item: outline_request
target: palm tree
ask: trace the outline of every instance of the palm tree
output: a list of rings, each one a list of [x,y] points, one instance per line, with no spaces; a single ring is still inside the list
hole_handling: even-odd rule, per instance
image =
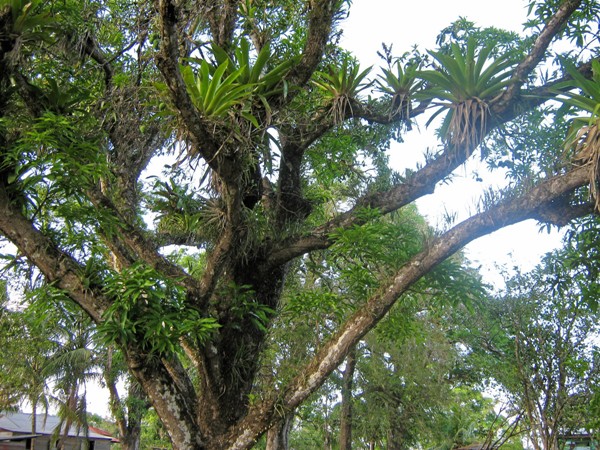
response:
[[[39,322],[27,311],[21,311],[8,308],[5,302],[0,310],[0,357],[0,371],[3,375],[0,384],[0,410],[17,409],[19,404],[23,402],[28,402],[33,411],[31,427],[32,433],[36,433],[37,423],[37,412],[40,407],[47,413],[50,403],[48,380],[45,373],[48,362],[56,348],[50,338],[51,329],[43,322]]]
[[[73,425],[87,433],[88,428],[87,419],[86,386],[87,382],[99,380],[101,376],[97,354],[97,346],[94,341],[95,335],[95,329],[91,325],[89,317],[81,310],[74,308],[70,302],[52,301],[47,310],[46,319],[53,324],[53,331],[52,341],[56,349],[48,360],[43,372],[44,377],[52,383],[54,394],[51,399],[58,408],[58,415],[61,420],[59,425],[55,431],[56,438],[61,431],[66,435]]]

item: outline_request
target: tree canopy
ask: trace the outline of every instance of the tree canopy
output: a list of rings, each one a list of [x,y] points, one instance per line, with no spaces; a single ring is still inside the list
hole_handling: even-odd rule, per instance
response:
[[[600,7],[594,0],[531,0],[526,35],[479,29],[463,21],[440,35],[439,48],[397,56],[385,48],[382,69],[364,69],[338,41],[351,1],[165,0],[131,2],[123,0],[0,0],[0,233],[11,246],[5,253],[6,268],[37,280],[37,287],[86,311],[100,341],[115,348],[152,405],[176,449],[248,448],[310,397],[370,330],[423,281],[451,298],[461,277],[448,258],[476,238],[525,219],[563,226],[580,217],[592,216],[598,205],[600,66],[596,25]],[[434,233],[408,213],[415,200],[430,193],[470,158],[483,158],[492,170],[505,170],[510,180],[507,190],[488,194],[480,209],[466,220]],[[425,163],[399,174],[390,167],[386,150],[411,130],[413,122],[427,116],[432,127],[439,117],[439,147],[427,153]],[[167,162],[161,175],[149,180],[141,175],[149,165]],[[329,309],[314,328],[304,321],[326,305]],[[299,325],[305,328],[309,339],[286,340]]]

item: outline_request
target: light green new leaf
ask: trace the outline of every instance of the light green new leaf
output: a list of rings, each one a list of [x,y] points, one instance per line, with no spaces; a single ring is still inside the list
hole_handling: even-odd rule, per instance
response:
[[[198,73],[194,74],[193,69],[189,66],[181,66],[182,77],[193,103],[203,115],[208,118],[217,118],[221,117],[230,109],[246,101],[250,96],[252,91],[253,85],[239,82],[240,77],[246,68],[245,66],[227,74],[229,63],[230,62],[226,61],[217,66],[211,76],[211,65],[206,61],[202,59]]]

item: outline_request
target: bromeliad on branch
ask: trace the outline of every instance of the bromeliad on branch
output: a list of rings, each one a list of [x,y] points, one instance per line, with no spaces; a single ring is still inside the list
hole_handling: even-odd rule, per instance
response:
[[[439,99],[441,103],[433,103],[438,109],[429,120],[428,125],[442,112],[447,112],[439,132],[441,138],[453,146],[460,146],[468,153],[472,152],[487,132],[489,116],[489,103],[509,84],[511,74],[510,67],[517,63],[509,56],[499,57],[491,62],[490,57],[494,43],[481,47],[474,38],[469,38],[464,53],[458,44],[452,42],[450,54],[432,51],[428,52],[440,65],[434,69],[419,72],[418,76],[428,83],[423,91],[419,94],[421,97]]]

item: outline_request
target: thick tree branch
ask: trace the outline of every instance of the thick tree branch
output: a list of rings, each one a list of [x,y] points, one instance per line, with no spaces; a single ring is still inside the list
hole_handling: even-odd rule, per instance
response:
[[[329,236],[332,231],[340,227],[345,228],[361,224],[359,212],[366,207],[380,210],[384,214],[395,211],[419,198],[424,195],[434,193],[435,185],[467,160],[474,150],[454,149],[447,147],[445,151],[422,168],[413,173],[401,184],[393,187],[387,191],[370,194],[357,200],[355,206],[346,212],[339,215],[328,222],[316,228],[310,233],[290,239],[273,249],[265,267],[275,267],[313,250],[324,249],[329,247],[333,243]],[[490,123],[485,131],[489,134],[493,129],[519,116],[525,108],[531,108],[541,105],[549,99],[558,95],[551,90],[556,85],[572,78],[567,76],[526,93],[511,101],[509,107],[504,109],[502,113],[489,118]],[[591,78],[591,61],[581,65],[578,69],[584,76]],[[411,118],[423,112],[421,108],[415,108],[411,113]],[[365,118],[369,116],[357,109],[359,116]],[[319,135],[313,137],[317,139]]]
[[[116,180],[117,190],[115,198],[121,212],[125,214],[134,214],[138,205],[137,182],[140,174],[150,160],[156,149],[161,148],[165,139],[161,130],[162,126],[155,120],[149,120],[153,114],[140,97],[140,86],[136,83],[121,87],[113,85],[114,69],[112,63],[118,58],[135,46],[138,41],[135,40],[110,57],[106,56],[94,36],[87,34],[77,48],[72,48],[71,52],[81,52],[97,63],[104,73],[104,97],[102,103],[107,99],[111,99],[110,103],[112,114],[107,112],[104,107],[96,107],[103,129],[107,132],[113,145],[113,149],[109,154],[110,159],[116,163],[112,167]]]
[[[123,264],[127,266],[138,260],[142,260],[147,264],[184,287],[188,295],[188,300],[192,306],[201,310],[206,307],[228,260],[228,256],[234,249],[235,235],[233,225],[228,225],[221,235],[217,243],[208,256],[203,274],[199,281],[186,273],[180,266],[172,263],[158,253],[156,244],[147,238],[144,233],[126,220],[110,200],[97,190],[88,191],[88,196],[93,204],[99,209],[104,210],[117,219],[110,226],[117,226],[118,232],[105,232],[104,237],[114,253],[119,257]],[[240,220],[234,218],[234,222]]]
[[[161,43],[160,50],[156,57],[158,67],[161,72],[169,90],[171,100],[178,112],[189,134],[190,140],[194,148],[205,160],[210,167],[220,174],[217,155],[220,147],[213,139],[187,92],[179,67],[179,47],[177,27],[178,19],[178,10],[173,0],[159,0],[159,8]]]
[[[212,36],[215,44],[228,52],[233,40],[238,10],[239,0],[205,0],[201,6],[203,13],[208,19]]]
[[[465,161],[468,153],[461,149],[447,149],[445,152],[419,170],[409,175],[403,183],[394,187],[387,191],[368,195],[358,200],[355,206],[348,211],[339,215],[328,222],[314,229],[310,234],[282,243],[281,247],[275,249],[271,254],[267,262],[267,267],[275,267],[303,254],[313,250],[328,248],[333,242],[330,237],[331,232],[338,228],[347,228],[361,223],[360,212],[366,208],[378,209],[383,215],[401,208],[424,195],[433,193],[437,183]]]
[[[197,405],[197,396],[192,382],[188,373],[177,356],[174,355],[167,358],[162,358],[162,363],[167,370],[180,391],[190,405]]]
[[[414,257],[398,271],[393,281],[388,287],[369,299],[366,304],[350,317],[334,336],[320,349],[309,364],[294,378],[277,399],[272,399],[257,407],[236,428],[246,431],[234,440],[230,448],[241,449],[249,448],[256,437],[274,422],[274,413],[266,413],[270,408],[286,411],[293,410],[321,385],[328,376],[343,360],[353,346],[384,317],[400,296],[406,292],[413,284],[439,264],[471,241],[504,227],[537,216],[551,203],[589,182],[589,168],[579,167],[563,175],[556,176],[541,183],[522,196],[508,199],[487,211],[477,214],[457,225],[432,242],[426,249]],[[264,422],[257,420],[259,412],[267,418]]]
[[[543,58],[553,38],[561,31],[571,15],[580,5],[582,0],[565,0],[561,5],[555,15],[551,18],[538,36],[529,54],[518,64],[513,73],[510,84],[499,99],[492,106],[492,111],[496,114],[500,114],[508,108],[509,108],[511,103],[519,93],[521,87],[525,82],[528,76],[537,66]]]
[[[113,203],[98,190],[89,190],[88,196],[95,207],[106,212],[116,219],[110,225],[118,228],[116,232],[104,232],[104,237],[108,243],[126,265],[130,265],[137,260],[141,260],[161,273],[184,286],[194,306],[201,307],[205,305],[208,300],[205,290],[194,278],[189,275],[180,267],[170,262],[158,253],[156,245],[144,236],[142,232],[124,218]]]
[[[420,102],[416,107],[412,107],[407,110],[402,108],[392,113],[380,113],[367,105],[357,102],[348,110],[348,118],[358,118],[363,119],[371,123],[375,123],[383,125],[388,125],[401,122],[406,122],[425,112],[429,106],[431,102],[429,99],[428,101]],[[392,102],[390,99],[390,110],[392,107]]]
[[[100,65],[100,66],[104,72],[104,79],[107,89],[110,89],[112,86],[112,80],[114,75],[114,71],[111,65],[109,60],[107,60],[105,56],[91,35],[85,37],[83,43],[82,48],[85,53]]]
[[[220,362],[218,356],[218,351],[212,343],[206,343],[200,351],[196,345],[183,338],[181,338],[181,345],[199,375],[199,382],[197,397],[199,400],[197,411],[197,420],[200,427],[205,431],[207,439],[210,439],[221,430],[225,429],[226,425],[224,424],[221,412],[219,408],[219,398],[222,393],[218,387],[223,385],[220,378],[214,379],[211,375],[220,373],[219,366]],[[212,365],[214,366],[209,370],[207,369]]]
[[[216,287],[217,283],[225,268],[228,255],[234,250],[235,234],[231,226],[228,226],[219,239],[216,246],[212,250],[207,258],[206,265],[201,278],[200,283],[203,301],[207,301]]]
[[[501,98],[491,106],[494,112],[496,121],[504,123],[518,116],[524,111],[531,110],[541,105],[550,99],[557,97],[560,90],[568,91],[570,89],[561,85],[567,81],[573,80],[570,74],[551,81],[541,86],[532,89],[528,91],[522,91],[507,105],[501,105],[502,100]],[[589,79],[592,77],[592,60],[580,65],[577,69],[582,75]],[[557,86],[561,86],[559,90]]]
[[[140,383],[155,409],[173,442],[178,443],[177,450],[201,450],[205,448],[204,438],[193,414],[195,410],[195,396],[191,398],[187,396],[187,389],[182,390],[180,386],[173,378],[164,364],[156,359],[142,353],[130,346],[125,352],[127,363],[130,371]]]
[[[335,126],[334,122],[327,112],[319,112],[304,124],[297,124],[293,127],[285,125],[279,127],[278,132],[281,145],[281,160],[277,184],[275,208],[275,215],[278,225],[282,226],[289,220],[304,218],[310,211],[310,205],[303,197],[301,187],[301,172],[303,158],[307,148]]]
[[[107,60],[92,39],[88,38],[91,43],[90,55],[105,70],[105,89],[104,98],[113,100],[109,103],[111,115],[102,108],[97,109],[102,115],[101,121],[103,128],[108,134],[113,147],[108,154],[111,161],[115,163],[111,167],[116,178],[115,187],[111,193],[121,212],[125,214],[135,214],[138,206],[138,180],[141,173],[146,167],[156,150],[164,146],[165,137],[162,124],[154,118],[155,112],[152,106],[148,106],[140,94],[141,88],[137,82],[124,86],[113,86],[112,81],[112,71],[111,60]],[[105,182],[107,188],[109,183]]]
[[[310,206],[302,194],[301,183],[301,167],[304,154],[308,144],[305,142],[296,140],[297,133],[293,133],[294,137],[287,135],[290,130],[284,129],[280,129],[281,155],[281,161],[279,172],[277,191],[276,213],[277,221],[281,227],[287,220],[300,220],[306,217],[310,212]]]
[[[595,209],[594,203],[587,203],[575,205],[570,204],[568,196],[563,198],[559,198],[540,207],[536,215],[532,216],[532,218],[538,221],[551,224],[560,227],[566,226],[573,220],[579,217],[589,215],[594,213]]]
[[[336,126],[335,122],[328,112],[322,112],[313,117],[308,124],[302,125],[298,124],[294,127],[281,127],[279,131],[282,153],[282,157],[279,172],[277,194],[277,207],[276,216],[280,225],[293,218],[300,219],[306,216],[310,211],[310,204],[302,197],[301,186],[301,175],[302,163],[305,152],[311,145]],[[411,119],[425,112],[429,102],[421,103],[407,114],[402,111],[393,115],[387,114],[380,114],[367,105],[354,101],[352,107],[347,109],[345,119],[360,118],[372,123],[387,125]]]
[[[329,39],[335,14],[337,13],[336,6],[340,3],[334,0],[308,0],[308,26],[307,39],[303,51],[301,60],[293,69],[290,77],[294,85],[303,86],[308,82],[323,57],[325,47]]]
[[[288,387],[284,396],[284,404],[293,410],[314,389],[315,383],[322,383],[325,372],[329,373],[340,364],[350,348],[372,328],[387,312],[399,297],[414,283],[440,263],[470,242],[480,237],[507,226],[536,216],[551,203],[589,182],[589,168],[579,167],[564,175],[556,176],[541,183],[522,196],[508,199],[487,211],[477,214],[457,225],[434,241],[422,252],[414,257],[398,271],[391,285],[384,291],[374,296],[346,322],[336,334],[317,354],[310,365]]]
[[[157,244],[160,247],[172,245],[187,246],[200,247],[206,244],[206,239],[203,237],[194,235],[187,231],[168,231],[156,230],[154,233],[153,239]]]
[[[0,232],[16,246],[27,259],[39,269],[45,277],[47,281],[63,291],[72,299],[83,308],[96,323],[100,322],[102,315],[109,305],[109,301],[102,293],[102,287],[87,284],[84,276],[85,270],[73,257],[60,250],[50,239],[33,226],[30,220],[23,215],[20,209],[7,194],[6,189],[0,188]]]

